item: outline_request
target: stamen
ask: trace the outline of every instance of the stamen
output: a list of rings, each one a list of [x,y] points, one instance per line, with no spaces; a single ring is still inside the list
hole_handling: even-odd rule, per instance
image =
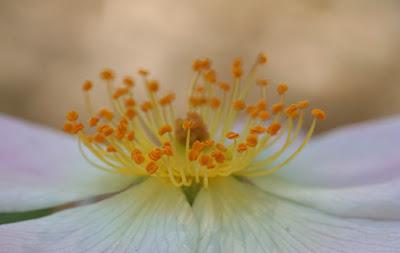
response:
[[[128,176],[150,176],[160,178],[177,187],[199,185],[207,188],[210,178],[221,176],[239,175],[249,177],[270,175],[283,167],[298,155],[312,136],[317,121],[326,119],[326,113],[319,109],[311,109],[313,120],[305,137],[300,146],[292,154],[286,154],[300,134],[310,103],[306,100],[290,104],[285,101],[288,85],[282,82],[275,87],[279,98],[270,104],[266,88],[273,85],[271,81],[259,76],[258,69],[268,62],[267,55],[260,53],[246,74],[244,70],[244,64],[240,58],[234,59],[230,68],[232,81],[228,82],[219,80],[219,73],[211,67],[211,61],[207,58],[193,61],[192,68],[194,72],[187,91],[188,111],[186,117],[177,118],[173,103],[176,98],[175,92],[160,94],[161,83],[150,77],[150,72],[146,69],[139,69],[138,73],[147,91],[147,98],[142,99],[134,96],[135,79],[131,76],[124,76],[118,79],[112,70],[106,69],[100,73],[100,79],[105,81],[111,107],[99,109],[93,107],[90,97],[90,92],[94,86],[93,81],[85,81],[82,86],[86,108],[90,116],[85,122],[87,126],[80,122],[79,112],[71,111],[66,114],[66,121],[63,128],[66,133],[78,135],[79,141],[79,148],[83,156],[93,166],[106,172]],[[256,101],[249,101],[247,97],[250,91],[255,85],[260,98]],[[272,147],[276,150],[267,157],[261,156],[262,152]],[[85,152],[91,152],[97,161],[92,160]],[[240,130],[233,127],[241,125]]]

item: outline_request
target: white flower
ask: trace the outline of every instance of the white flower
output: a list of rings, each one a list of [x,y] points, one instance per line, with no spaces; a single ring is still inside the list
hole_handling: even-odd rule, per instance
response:
[[[0,117],[0,212],[17,212],[52,207],[100,196],[102,200],[62,211],[41,218],[9,224],[0,225],[0,253],[41,252],[137,252],[145,253],[162,252],[275,252],[279,253],[338,252],[400,252],[400,158],[398,151],[400,140],[400,118],[395,118],[343,129],[314,139],[297,159],[293,159],[309,140],[315,126],[315,119],[301,142],[297,141],[307,105],[304,101],[279,109],[279,104],[284,102],[285,85],[277,85],[281,101],[272,107],[273,119],[268,122],[265,104],[258,102],[246,111],[250,119],[238,134],[232,131],[236,115],[234,103],[245,94],[235,89],[246,90],[257,74],[252,70],[246,85],[238,86],[242,73],[240,61],[235,61],[233,67],[234,82],[231,98],[219,101],[209,98],[215,87],[212,75],[203,65],[195,73],[205,72],[206,91],[193,85],[197,100],[191,100],[191,114],[175,126],[171,123],[174,112],[166,110],[156,98],[159,85],[148,80],[145,72],[141,71],[149,90],[150,104],[142,104],[142,110],[128,111],[119,101],[130,94],[129,90],[114,91],[111,81],[114,77],[112,72],[104,71],[101,76],[107,81],[115,112],[104,110],[99,114],[94,113],[89,94],[85,93],[87,106],[95,120],[91,120],[97,127],[93,133],[83,129],[75,112],[68,113],[65,131],[76,134],[91,154],[84,153],[89,163],[83,158],[74,140],[60,133],[4,116]],[[266,86],[259,80],[261,98],[265,101]],[[314,117],[322,120],[325,116],[321,110],[313,110]],[[114,114],[126,115],[118,122]],[[217,128],[228,140],[219,138]],[[86,92],[92,88],[85,83]],[[137,117],[146,128],[140,127]]]

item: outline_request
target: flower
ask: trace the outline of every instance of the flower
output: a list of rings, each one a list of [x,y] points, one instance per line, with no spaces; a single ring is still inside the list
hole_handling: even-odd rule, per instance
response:
[[[300,133],[309,103],[304,101],[286,105],[287,85],[282,83],[277,86],[278,102],[269,106],[267,102],[267,80],[258,78],[257,69],[267,61],[266,55],[260,54],[247,77],[243,76],[242,62],[236,58],[232,66],[233,85],[218,81],[209,60],[196,60],[193,65],[195,74],[189,90],[189,113],[183,118],[176,118],[171,102],[176,98],[173,93],[158,98],[159,82],[149,79],[149,72],[141,68],[139,72],[147,88],[149,100],[139,104],[134,100],[132,87],[136,84],[131,77],[124,77],[122,89],[113,87],[117,76],[110,70],[103,71],[100,78],[105,81],[113,109],[94,110],[89,91],[94,87],[90,80],[83,84],[86,106],[91,116],[86,124],[80,121],[80,115],[74,111],[67,113],[64,131],[78,136],[79,148],[68,136],[4,116],[0,118],[1,129],[0,134],[0,212],[24,211],[56,206],[96,198],[96,202],[73,207],[41,218],[20,222],[0,225],[0,252],[262,252],[400,252],[400,170],[400,159],[398,154],[400,119],[396,118],[338,130],[309,142],[317,121],[325,119],[325,113],[318,109],[311,110],[313,120],[306,135]],[[247,106],[245,98],[252,84],[258,84],[261,100]],[[247,118],[244,125],[237,127],[238,115],[243,115]]]

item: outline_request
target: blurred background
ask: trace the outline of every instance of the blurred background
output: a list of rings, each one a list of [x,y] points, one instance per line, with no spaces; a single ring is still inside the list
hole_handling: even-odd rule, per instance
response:
[[[193,58],[207,56],[212,58],[223,79],[229,79],[230,62],[238,55],[250,64],[259,51],[265,51],[269,56],[269,63],[262,75],[275,83],[283,81],[290,85],[290,98],[295,100],[307,98],[315,105],[328,111],[329,119],[318,127],[320,132],[346,124],[400,113],[400,1],[396,0],[317,0],[247,1],[225,0],[184,1],[174,0],[165,1],[99,0],[0,0],[0,112],[58,128],[63,126],[65,112],[71,109],[83,111],[82,82],[88,78],[98,82],[98,72],[105,67],[112,67],[119,75],[134,74],[138,68],[143,66],[149,68],[154,77],[160,80],[165,90],[172,90],[178,92],[178,100],[183,101],[184,90],[192,75],[190,66]],[[96,87],[97,103],[104,97],[101,87]],[[143,89],[139,88],[138,93],[143,94]]]

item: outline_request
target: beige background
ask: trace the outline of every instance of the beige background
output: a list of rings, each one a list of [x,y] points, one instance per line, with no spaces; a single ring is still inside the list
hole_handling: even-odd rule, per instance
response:
[[[214,59],[217,68],[228,67],[233,57],[240,56],[248,62],[261,50],[267,52],[271,60],[265,71],[265,76],[275,81],[289,82],[292,99],[308,98],[316,105],[325,109],[329,114],[329,120],[319,126],[320,131],[353,122],[400,113],[400,0],[346,0],[324,1],[320,0],[246,1],[219,0],[187,1],[170,0],[166,1],[92,0],[87,1],[75,0],[1,0],[0,5],[0,111],[6,113],[59,128],[63,125],[64,112],[72,108],[82,110],[83,103],[80,85],[86,79],[97,79],[97,73],[104,67],[112,67],[120,74],[133,73],[140,66],[147,66],[167,89],[177,91],[178,95],[183,95],[182,89],[191,78],[190,65],[193,57],[208,56]],[[99,102],[105,93],[97,92]]]

